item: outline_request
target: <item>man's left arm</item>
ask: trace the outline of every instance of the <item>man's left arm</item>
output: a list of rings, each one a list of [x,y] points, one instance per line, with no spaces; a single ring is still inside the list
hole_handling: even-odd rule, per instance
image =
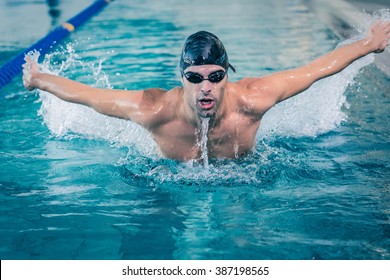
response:
[[[264,90],[267,100],[270,105],[283,101],[307,89],[315,82],[321,79],[337,73],[344,69],[354,61],[372,52],[382,52],[388,46],[388,42],[390,38],[390,22],[377,22],[371,26],[365,38],[355,42],[336,49],[324,55],[301,67],[276,73],[266,77],[252,80],[248,85],[248,89],[254,92]]]

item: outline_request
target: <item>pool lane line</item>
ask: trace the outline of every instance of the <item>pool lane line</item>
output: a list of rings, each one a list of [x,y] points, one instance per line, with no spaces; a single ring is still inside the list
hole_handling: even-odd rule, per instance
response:
[[[76,29],[93,16],[95,15],[111,2],[115,0],[96,0],[96,1],[76,15],[67,21],[50,32],[44,37],[29,47],[12,59],[3,65],[0,69],[0,89],[10,82],[13,78],[22,72],[22,65],[25,63],[24,58],[27,53],[34,50],[38,51],[43,55],[51,50],[65,38],[68,36]]]

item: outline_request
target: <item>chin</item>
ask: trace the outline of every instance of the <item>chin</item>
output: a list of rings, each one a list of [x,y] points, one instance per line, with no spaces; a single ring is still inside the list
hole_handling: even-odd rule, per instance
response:
[[[215,116],[217,112],[217,107],[215,106],[207,110],[200,107],[197,107],[196,109],[198,117],[205,118],[211,118]]]
[[[215,116],[216,112],[213,110],[211,111],[204,111],[198,112],[198,116],[202,118],[210,118],[214,116]]]

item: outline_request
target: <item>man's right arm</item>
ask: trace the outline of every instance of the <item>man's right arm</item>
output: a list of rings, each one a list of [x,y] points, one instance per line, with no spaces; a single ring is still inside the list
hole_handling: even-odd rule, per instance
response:
[[[39,89],[50,93],[65,101],[80,104],[91,107],[98,112],[106,115],[124,119],[129,119],[145,127],[153,125],[155,109],[158,104],[157,100],[159,94],[164,90],[155,89],[130,91],[94,88],[85,84],[80,83],[66,78],[40,72],[37,63],[29,61],[23,67],[23,83],[27,90]]]

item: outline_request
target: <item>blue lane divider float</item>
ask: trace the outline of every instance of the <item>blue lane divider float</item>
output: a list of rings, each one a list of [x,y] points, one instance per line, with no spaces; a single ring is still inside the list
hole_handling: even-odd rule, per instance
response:
[[[11,60],[5,64],[0,68],[0,89],[10,82],[13,78],[22,72],[22,65],[25,63],[24,58],[27,53],[33,50],[38,50],[42,55],[48,52],[54,46],[58,44],[72,32],[81,25],[87,20],[96,14],[101,10],[113,0],[97,0],[92,4],[60,26],[57,27],[41,39],[22,52]]]

